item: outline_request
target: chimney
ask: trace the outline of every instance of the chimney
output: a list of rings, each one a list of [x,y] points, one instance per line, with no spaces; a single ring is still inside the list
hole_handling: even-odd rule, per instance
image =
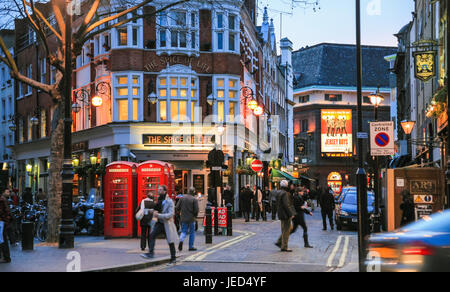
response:
[[[288,38],[284,38],[280,41],[281,57],[281,66],[286,66],[286,62],[288,65],[289,68],[292,64],[292,58],[293,44]]]

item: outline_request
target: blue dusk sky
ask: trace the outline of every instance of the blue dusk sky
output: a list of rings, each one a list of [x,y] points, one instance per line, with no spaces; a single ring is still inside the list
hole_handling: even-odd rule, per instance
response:
[[[355,0],[318,0],[320,9],[313,10],[312,5],[305,9],[298,3],[296,8],[291,9],[291,0],[259,0],[258,19],[258,25],[262,23],[263,9],[267,5],[269,9],[269,18],[274,18],[275,30],[278,43],[280,39],[280,12],[291,13],[293,15],[283,14],[282,19],[282,37],[288,37],[294,44],[295,50],[305,46],[311,46],[322,42],[349,44],[356,44]],[[412,20],[412,13],[414,9],[414,0],[361,0],[362,40],[363,45],[397,46],[397,41],[393,34],[397,33],[401,28]]]

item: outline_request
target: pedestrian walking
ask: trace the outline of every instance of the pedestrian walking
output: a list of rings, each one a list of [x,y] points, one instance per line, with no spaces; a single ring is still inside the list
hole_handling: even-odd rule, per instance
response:
[[[276,220],[277,210],[277,201],[279,193],[279,190],[275,189],[271,190],[269,196],[269,201],[271,205],[272,220],[274,221]]]
[[[288,245],[291,228],[291,220],[295,217],[296,213],[293,204],[292,196],[290,192],[289,181],[284,180],[280,183],[281,189],[280,194],[278,200],[278,215],[281,222],[281,235],[279,239],[275,244],[276,246],[280,247],[282,252],[291,252],[293,251],[288,249]]]
[[[143,216],[140,221],[141,233],[141,241],[140,245],[142,251],[145,251],[147,243],[150,247],[150,236],[152,228],[151,227],[152,222],[153,214],[156,204],[154,201],[154,197],[153,193],[149,192],[146,196],[141,202],[135,213],[143,212]]]
[[[302,227],[303,231],[304,247],[307,248],[313,248],[309,243],[308,235],[308,231],[305,219],[305,213],[313,217],[313,213],[307,209],[306,196],[305,187],[303,187],[298,189],[296,194],[293,198],[293,203],[297,214],[293,220],[293,229],[291,230],[291,234],[295,233],[299,226]]]
[[[402,211],[402,217],[400,225],[404,226],[415,221],[415,209],[413,201],[411,197],[411,195],[408,190],[403,190],[402,193],[402,202],[400,206],[400,208]]]
[[[218,207],[217,198],[217,192],[216,188],[210,187],[208,190],[208,201],[212,206],[213,207]]]
[[[261,190],[258,186],[254,186],[253,193],[253,197],[255,209],[255,220],[258,222],[262,214],[262,201],[263,195]]]
[[[7,200],[2,196],[0,196],[0,249],[1,255],[6,263],[10,263],[11,261],[9,246],[8,237],[8,233],[9,225],[11,221],[11,216]]]
[[[190,188],[187,195],[183,196],[178,202],[176,206],[176,210],[181,214],[180,218],[181,224],[181,232],[179,245],[178,248],[181,252],[183,248],[183,243],[185,239],[187,234],[189,233],[189,251],[194,251],[198,250],[194,247],[195,235],[195,226],[196,218],[198,214],[199,210],[198,202],[195,196],[195,188]]]
[[[42,188],[39,188],[38,192],[36,196],[36,202],[41,202],[42,200],[43,204],[46,200],[47,202],[47,195],[43,192]]]
[[[247,185],[242,192],[242,209],[243,215],[245,219],[245,222],[249,222],[251,209],[252,203],[252,193],[249,185]]]
[[[333,216],[333,212],[335,208],[335,204],[334,197],[331,191],[331,188],[328,188],[322,195],[320,199],[321,212],[322,216],[323,224],[323,231],[327,231],[327,225],[326,220],[328,216],[330,226],[332,231],[334,229]]]
[[[175,210],[173,201],[167,194],[167,186],[161,185],[158,190],[158,200],[153,214],[153,218],[157,220],[152,229],[150,236],[149,249],[149,253],[141,255],[146,258],[154,258],[154,250],[156,238],[159,234],[165,233],[171,256],[170,263],[176,263],[176,254],[175,243],[179,240],[177,231],[173,219]]]

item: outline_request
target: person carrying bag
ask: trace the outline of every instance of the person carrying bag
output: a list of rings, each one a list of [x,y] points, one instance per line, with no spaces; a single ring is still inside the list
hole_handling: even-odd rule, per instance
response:
[[[150,243],[150,236],[152,224],[153,212],[157,204],[153,200],[153,193],[148,193],[145,199],[142,200],[138,210],[137,209],[136,218],[140,222],[141,232],[141,249],[143,252],[146,248],[146,245]]]

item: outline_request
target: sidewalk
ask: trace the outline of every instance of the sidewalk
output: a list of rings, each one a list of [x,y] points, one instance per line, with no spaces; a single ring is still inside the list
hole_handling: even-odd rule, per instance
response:
[[[147,260],[141,257],[142,252],[140,249],[140,239],[116,239],[106,240],[102,237],[89,237],[81,236],[75,238],[75,248],[70,250],[63,250],[56,247],[43,246],[39,244],[35,243],[34,251],[22,251],[21,246],[11,247],[11,253],[12,263],[8,264],[4,263],[0,263],[0,272],[62,272],[71,271],[74,266],[74,259],[79,255],[81,272],[96,271],[127,271],[149,267],[168,263],[170,259],[170,254],[166,239],[157,239],[155,247],[155,258],[151,260]],[[196,233],[196,247],[199,253],[212,245],[206,246],[202,227]],[[222,242],[232,239],[240,235],[234,231],[234,236],[213,236],[213,245]],[[177,249],[177,256],[182,258],[197,253],[187,251],[188,247],[188,237],[184,244],[184,250],[180,254]]]

